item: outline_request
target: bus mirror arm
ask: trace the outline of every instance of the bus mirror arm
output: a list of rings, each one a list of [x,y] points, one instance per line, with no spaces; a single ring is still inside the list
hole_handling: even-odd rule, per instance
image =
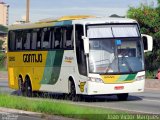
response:
[[[89,38],[84,36],[82,36],[84,48],[85,55],[88,55],[89,53]]]

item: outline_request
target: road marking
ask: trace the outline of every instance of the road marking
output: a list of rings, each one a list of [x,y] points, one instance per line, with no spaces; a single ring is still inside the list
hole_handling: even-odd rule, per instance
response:
[[[153,102],[160,102],[160,100],[154,100],[148,99],[144,99],[142,100]]]

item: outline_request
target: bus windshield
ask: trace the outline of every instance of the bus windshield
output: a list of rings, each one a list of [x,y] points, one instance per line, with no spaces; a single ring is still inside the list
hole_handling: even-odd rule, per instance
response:
[[[87,37],[89,38],[90,42],[89,64],[89,72],[92,73],[108,74],[115,73],[129,73],[138,72],[144,70],[144,66],[143,49],[141,39],[138,30],[137,25],[116,25],[110,26],[104,25],[102,26],[88,26],[87,29]]]

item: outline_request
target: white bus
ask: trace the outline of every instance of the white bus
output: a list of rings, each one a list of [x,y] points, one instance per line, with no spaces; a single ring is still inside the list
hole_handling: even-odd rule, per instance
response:
[[[9,86],[14,89],[19,89],[28,96],[31,96],[34,91],[65,93],[69,94],[72,100],[76,99],[78,95],[117,95],[119,100],[126,100],[129,93],[138,92],[143,92],[144,88],[145,80],[144,51],[143,39],[145,44],[145,51],[152,51],[152,37],[147,35],[140,35],[139,25],[135,20],[123,18],[99,18],[87,16],[66,16],[56,20],[39,22],[31,24],[15,25],[9,27],[8,42],[8,60]]]

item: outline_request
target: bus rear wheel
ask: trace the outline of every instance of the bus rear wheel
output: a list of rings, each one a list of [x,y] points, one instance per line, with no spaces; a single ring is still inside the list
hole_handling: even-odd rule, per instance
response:
[[[24,87],[23,80],[21,76],[19,76],[18,80],[18,84],[20,94],[19,92],[18,94],[24,95]]]
[[[24,84],[24,90],[25,96],[30,97],[32,97],[33,96],[31,83],[29,78],[27,76]]]
[[[118,100],[122,101],[126,101],[128,98],[129,94],[128,93],[124,93],[122,94],[117,94],[117,96]]]

